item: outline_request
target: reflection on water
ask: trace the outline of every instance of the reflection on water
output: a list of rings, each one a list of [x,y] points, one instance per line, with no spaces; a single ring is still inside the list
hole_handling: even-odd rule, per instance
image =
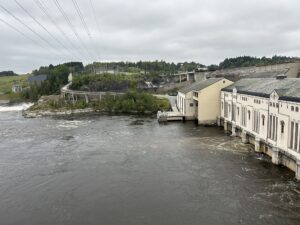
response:
[[[79,224],[137,224],[168,224],[172,225],[195,224],[300,224],[300,184],[294,180],[294,173],[285,168],[272,165],[266,156],[254,154],[251,146],[241,144],[239,139],[226,136],[222,130],[212,127],[201,127],[191,123],[171,123],[167,125],[159,125],[153,117],[115,116],[79,117],[68,119],[23,119],[20,112],[0,112],[0,224]]]

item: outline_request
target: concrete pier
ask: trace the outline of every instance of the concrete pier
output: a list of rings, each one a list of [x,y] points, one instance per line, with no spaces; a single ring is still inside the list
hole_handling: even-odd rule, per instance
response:
[[[259,152],[257,153],[261,152],[261,144],[260,146],[261,142],[260,138],[257,138],[256,136],[255,141],[255,152]]]
[[[242,143],[247,144],[249,143],[249,139],[248,135],[246,131],[242,131],[241,137],[242,139]]]
[[[298,160],[297,159],[296,164],[295,176],[297,180],[300,180],[300,160]]]
[[[228,122],[226,121],[224,121],[224,131],[227,132],[228,130]]]
[[[232,132],[231,136],[234,137],[238,136],[236,134],[236,125],[232,125]]]
[[[279,149],[277,147],[273,147],[272,150],[272,163],[276,165],[279,165],[280,163],[280,156]]]

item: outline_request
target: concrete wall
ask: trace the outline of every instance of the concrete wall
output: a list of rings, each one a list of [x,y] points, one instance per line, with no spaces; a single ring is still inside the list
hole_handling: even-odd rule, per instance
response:
[[[226,79],[223,79],[202,90],[198,92],[198,98],[194,97],[195,100],[198,101],[198,124],[215,124],[217,120],[217,117],[220,116],[220,101],[221,89],[226,87],[234,83]]]
[[[186,94],[179,92],[178,91],[177,100],[177,107],[180,112],[184,115],[186,119],[194,119],[195,106],[193,98],[193,92],[190,92]]]

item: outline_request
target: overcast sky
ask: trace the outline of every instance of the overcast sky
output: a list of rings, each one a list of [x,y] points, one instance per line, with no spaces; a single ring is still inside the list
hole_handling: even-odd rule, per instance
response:
[[[13,0],[0,0],[0,5],[9,12],[0,7],[0,41],[1,45],[0,58],[0,70],[12,70],[23,73],[28,72],[42,65],[56,64],[71,60],[82,61],[86,64],[95,61],[115,61],[164,60],[177,62],[182,61],[194,61],[205,64],[217,64],[225,58],[244,55],[261,56],[271,56],[275,54],[293,56],[300,56],[300,0],[294,0],[57,0],[69,19],[72,27],[68,23],[55,4],[55,0],[17,0],[30,16]],[[76,3],[82,16],[82,21],[75,7]],[[46,15],[42,10],[39,1],[46,10]],[[3,21],[11,25],[22,34],[7,25]],[[9,13],[13,15],[24,24],[12,17]]]

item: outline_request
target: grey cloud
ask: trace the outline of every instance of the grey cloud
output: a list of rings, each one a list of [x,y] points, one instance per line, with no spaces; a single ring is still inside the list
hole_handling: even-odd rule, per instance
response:
[[[227,57],[232,57],[241,55],[268,56],[279,54],[297,56],[300,52],[300,27],[298,27],[300,2],[296,0],[183,0],[93,0],[97,19],[95,19],[89,0],[77,0],[78,4],[90,31],[91,37],[87,35],[77,14],[71,0],[59,1],[85,46],[79,42],[65,20],[57,9],[52,0],[40,0],[47,6],[47,11],[68,37],[68,42],[63,36],[35,4],[33,0],[17,0],[35,17],[58,39],[69,49],[67,50],[57,43],[12,1],[0,0],[0,3],[56,47],[52,50],[36,36],[0,9],[0,17],[19,29],[35,41],[28,40],[4,24],[0,21],[1,34],[0,69],[5,70],[11,69],[20,72],[28,72],[41,65],[56,64],[71,60],[79,60],[87,63],[97,60],[157,60],[164,59],[170,61],[196,61],[206,64],[217,63]],[[44,47],[38,46],[37,42]],[[84,49],[88,47],[88,52]]]

